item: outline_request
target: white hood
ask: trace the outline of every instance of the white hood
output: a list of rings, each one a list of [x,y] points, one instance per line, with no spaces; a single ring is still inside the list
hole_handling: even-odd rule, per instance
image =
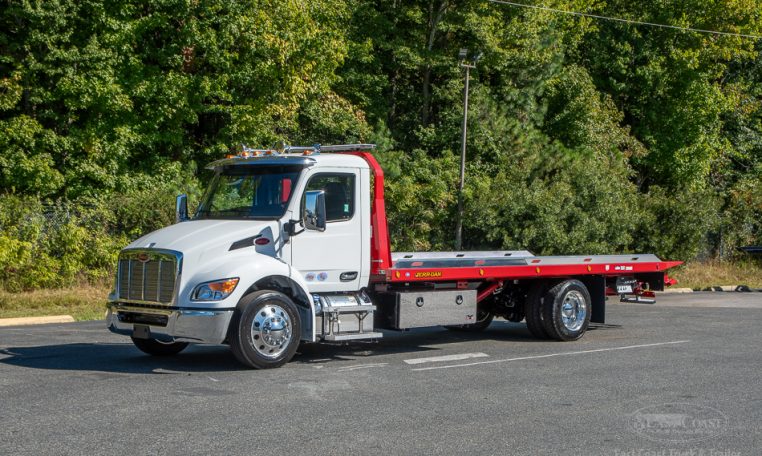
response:
[[[193,253],[201,253],[207,250],[217,250],[221,248],[228,250],[231,244],[236,241],[259,234],[268,237],[271,241],[275,240],[273,229],[277,227],[277,222],[271,221],[245,220],[208,220],[194,220],[178,223],[150,233],[129,244],[127,248],[159,248],[179,251],[186,255]]]
[[[250,279],[243,276],[248,273],[241,269],[249,269],[268,264],[274,260],[286,268],[283,273],[290,275],[289,268],[281,259],[282,240],[280,238],[279,221],[245,220],[211,220],[207,219],[181,222],[150,233],[129,244],[127,249],[165,249],[180,252],[183,256],[181,279],[180,304],[186,304],[194,286],[202,282],[236,276],[245,282]],[[271,240],[265,245],[253,245],[233,250],[229,250],[233,243],[257,235]],[[229,297],[233,302],[237,302],[239,292],[244,292],[248,285]],[[222,301],[217,305],[229,305]]]

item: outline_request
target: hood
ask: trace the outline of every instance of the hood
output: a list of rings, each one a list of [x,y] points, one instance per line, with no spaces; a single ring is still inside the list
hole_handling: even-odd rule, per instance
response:
[[[280,271],[280,274],[290,275],[290,269],[281,258],[282,241],[279,220],[215,220],[206,219],[181,222],[150,233],[129,244],[126,249],[164,249],[180,252],[182,256],[178,297],[180,305],[197,305],[189,300],[195,286],[202,282],[231,277],[239,277],[247,284],[239,289],[226,300],[206,304],[213,306],[231,306],[256,278],[251,271],[261,269],[272,271]],[[232,243],[258,235],[271,240],[263,245],[252,245],[230,250]]]
[[[150,233],[129,244],[126,248],[156,248],[173,250],[181,252],[186,256],[192,254],[199,256],[211,251],[228,250],[233,242],[259,234],[268,238],[272,241],[276,240],[273,230],[278,228],[278,221],[240,220],[193,220],[181,222]]]

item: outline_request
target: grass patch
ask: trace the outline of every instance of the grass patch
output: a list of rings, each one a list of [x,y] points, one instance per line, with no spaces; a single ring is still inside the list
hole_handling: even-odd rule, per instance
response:
[[[55,315],[71,315],[76,321],[104,319],[109,286],[103,286],[83,285],[85,286],[61,289],[47,289],[13,293],[0,290],[0,318],[6,318]]]
[[[753,261],[735,262],[727,262],[715,260],[703,262],[693,262],[669,271],[668,274],[679,281],[676,287],[683,287],[697,289],[701,289],[713,286],[732,285],[746,285],[752,288],[762,288],[762,263]]]

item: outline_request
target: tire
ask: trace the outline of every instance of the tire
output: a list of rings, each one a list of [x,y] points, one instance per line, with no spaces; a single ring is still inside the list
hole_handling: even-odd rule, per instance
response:
[[[589,325],[591,314],[591,298],[589,292],[583,283],[578,280],[567,280],[554,286],[546,293],[542,311],[544,328],[549,337],[561,341],[572,341],[581,338]]]
[[[457,325],[453,325],[443,326],[448,330],[460,332],[480,332],[486,329],[490,325],[494,318],[493,314],[487,311],[477,310],[477,321],[471,324]]]
[[[262,290],[246,295],[240,300],[230,326],[229,341],[232,352],[237,360],[248,367],[260,369],[279,367],[291,360],[299,345],[301,330],[301,324],[296,306],[289,297],[279,292],[267,290]]]
[[[542,309],[546,292],[551,285],[544,281],[538,281],[530,287],[525,304],[525,318],[528,329],[534,338],[541,339],[548,339],[549,336],[544,327],[542,319]]]
[[[155,339],[142,339],[131,337],[132,341],[138,349],[147,354],[155,356],[167,356],[176,355],[187,347],[190,343],[182,342],[162,342]]]

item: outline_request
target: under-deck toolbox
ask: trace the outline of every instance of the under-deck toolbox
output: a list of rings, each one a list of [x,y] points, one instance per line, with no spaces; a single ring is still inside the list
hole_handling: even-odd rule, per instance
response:
[[[381,304],[383,311],[378,313],[377,326],[392,329],[404,329],[445,325],[459,325],[472,323],[476,322],[476,312],[477,294],[476,290],[464,290],[429,291],[416,291],[394,292],[384,295]]]

